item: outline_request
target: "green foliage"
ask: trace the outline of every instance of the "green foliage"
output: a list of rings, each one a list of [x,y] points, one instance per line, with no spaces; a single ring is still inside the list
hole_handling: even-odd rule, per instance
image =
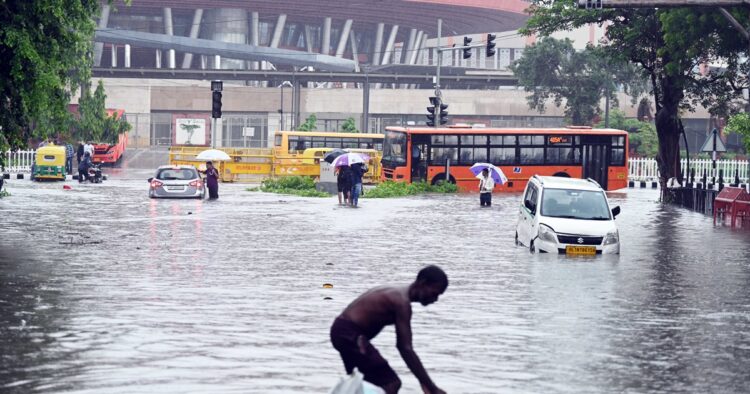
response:
[[[73,122],[74,126],[74,137],[78,140],[91,141],[105,143],[116,143],[119,135],[130,130],[131,126],[125,119],[119,118],[115,112],[110,116],[107,115],[107,111],[105,106],[106,96],[104,89],[103,83],[100,79],[93,94],[85,90],[79,104],[79,118]]]
[[[602,98],[608,96],[613,103],[617,104],[617,85],[623,85],[636,99],[645,89],[645,79],[641,73],[623,59],[612,57],[600,47],[588,46],[584,51],[577,51],[569,39],[559,40],[547,37],[525,50],[522,58],[511,65],[511,69],[526,91],[532,93],[528,98],[529,107],[543,113],[549,100],[553,100],[554,104],[559,108],[565,100],[565,115],[574,125],[587,125],[600,111],[599,105]]]
[[[729,121],[725,130],[740,135],[744,144],[746,152],[750,153],[750,114],[746,113],[740,113],[731,117]]]
[[[0,7],[0,84],[0,100],[4,103],[0,108],[0,151],[25,148],[29,138],[36,137],[40,138],[67,129],[69,117],[65,114],[72,91],[90,78],[91,56],[95,23],[93,17],[99,14],[100,0],[57,1],[39,0],[9,1],[3,1]]]
[[[425,182],[419,182],[409,183],[389,181],[384,181],[366,192],[363,197],[368,198],[384,198],[401,197],[427,193],[455,193],[459,190],[456,185],[451,183],[440,182],[436,185],[431,185]]]
[[[11,195],[10,193],[3,189],[4,190],[0,190],[0,198],[7,197]]]
[[[315,114],[312,114],[307,117],[305,121],[297,127],[297,131],[313,131],[317,130],[317,118]]]
[[[352,133],[360,133],[361,131],[356,127],[356,123],[354,118],[352,117],[348,117],[342,126],[342,130],[343,132]]]
[[[627,119],[624,112],[614,108],[610,113],[609,128],[624,130],[629,132],[629,140],[630,146],[639,156],[654,158],[658,152],[658,137],[656,133],[656,129],[654,124],[649,122],[642,122],[635,119]],[[604,128],[605,121],[603,120],[594,127],[598,128]]]
[[[283,177],[263,180],[261,184],[260,190],[264,192],[295,195],[305,197],[329,197],[331,194],[317,191],[315,187],[315,182],[311,177],[295,176]]]
[[[738,38],[739,34],[721,14],[719,7],[651,8],[578,9],[576,0],[532,0],[528,10],[531,16],[523,33],[547,36],[555,32],[573,29],[591,24],[606,25],[606,37],[601,48],[613,58],[622,57],[641,67],[651,82],[651,92],[656,109],[655,122],[659,143],[657,159],[662,179],[680,175],[676,164],[679,153],[680,121],[680,111],[692,109],[698,104],[704,105],[714,114],[732,111],[736,101],[741,95],[741,89],[748,84],[747,77],[750,65],[740,57],[747,53],[747,41]],[[719,58],[725,67],[702,74],[698,72],[699,65],[708,63]],[[740,7],[726,8],[738,21],[748,21],[748,10]]]

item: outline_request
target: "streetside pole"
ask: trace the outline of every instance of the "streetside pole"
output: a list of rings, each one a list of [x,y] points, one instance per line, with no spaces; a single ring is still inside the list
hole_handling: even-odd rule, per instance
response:
[[[365,82],[363,85],[363,108],[362,131],[364,133],[369,133],[369,111],[370,89],[368,70],[368,66],[364,66],[365,78]]]
[[[435,95],[438,99],[435,109],[434,115],[435,115],[434,125],[435,129],[440,127],[440,119],[439,115],[440,111],[440,105],[442,102],[440,87],[441,88],[440,82],[442,59],[441,43],[442,25],[442,19],[438,18],[437,35],[437,63],[435,91]]]

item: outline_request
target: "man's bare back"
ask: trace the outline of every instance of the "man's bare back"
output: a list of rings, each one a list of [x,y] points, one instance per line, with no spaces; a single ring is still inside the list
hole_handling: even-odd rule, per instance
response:
[[[396,329],[397,347],[404,361],[420,382],[425,393],[445,393],[433,383],[412,347],[411,319],[412,313],[411,302],[418,302],[426,306],[435,302],[448,286],[448,280],[444,272],[438,266],[428,266],[420,271],[415,282],[407,286],[380,286],[367,291],[348,305],[335,321],[331,329],[331,342],[341,355],[348,374],[356,367],[363,373],[366,380],[383,388],[388,393],[397,393],[401,385],[399,378],[370,342],[386,325],[394,324]]]

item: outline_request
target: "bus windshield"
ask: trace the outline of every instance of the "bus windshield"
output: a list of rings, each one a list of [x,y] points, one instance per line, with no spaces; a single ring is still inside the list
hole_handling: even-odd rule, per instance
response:
[[[406,134],[402,132],[390,131],[386,131],[385,140],[381,162],[388,163],[392,165],[402,165],[406,164],[406,155],[407,141]]]
[[[568,189],[551,189],[549,188],[544,190],[542,198],[541,215],[550,217],[591,220],[610,220],[611,218],[604,193],[600,191],[572,190]]]

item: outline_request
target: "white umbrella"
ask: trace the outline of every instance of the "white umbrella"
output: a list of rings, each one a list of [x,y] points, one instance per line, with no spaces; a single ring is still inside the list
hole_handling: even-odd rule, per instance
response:
[[[226,153],[220,150],[214,149],[209,149],[199,153],[196,158],[197,160],[206,161],[227,161],[231,160],[230,156]]]

